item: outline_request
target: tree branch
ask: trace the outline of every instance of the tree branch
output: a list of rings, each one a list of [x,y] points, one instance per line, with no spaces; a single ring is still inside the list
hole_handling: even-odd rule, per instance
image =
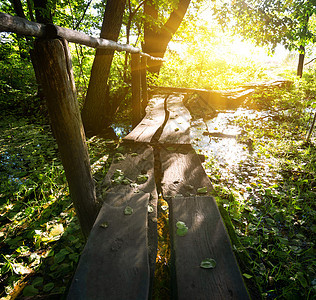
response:
[[[316,60],[316,58],[314,58],[308,62],[304,64],[305,66],[309,64],[315,60]]]
[[[85,9],[80,19],[74,28],[74,30],[78,29],[78,28],[84,17],[86,13],[88,8],[90,5],[92,1],[93,0],[90,0],[86,7],[85,8]]]

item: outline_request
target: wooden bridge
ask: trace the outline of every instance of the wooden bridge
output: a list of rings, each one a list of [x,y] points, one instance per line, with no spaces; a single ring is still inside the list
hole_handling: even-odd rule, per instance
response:
[[[103,199],[103,204],[83,252],[69,292],[68,299],[149,299],[154,275],[157,244],[157,201],[160,192],[168,202],[170,210],[169,221],[172,249],[172,299],[249,299],[248,294],[234,256],[230,242],[214,198],[210,196],[212,185],[201,164],[199,157],[190,144],[190,113],[182,103],[184,95],[180,93],[155,94],[147,106],[145,117],[130,134],[124,138],[124,150],[112,164],[105,178],[104,185],[108,189]],[[208,269],[200,268],[201,262],[208,258],[214,259],[216,267]],[[177,235],[177,225],[179,221],[184,223],[188,230],[184,236]]]
[[[185,95],[190,91],[185,89],[154,94],[148,102],[145,117],[140,121],[142,103],[147,103],[146,88],[143,84],[143,102],[140,99],[140,84],[144,81],[140,71],[139,62],[139,55],[153,59],[136,48],[101,39],[93,38],[75,31],[52,25],[43,25],[5,14],[0,12],[0,31],[5,31],[45,38],[36,42],[34,51],[37,61],[36,71],[43,87],[53,128],[66,174],[71,195],[84,233],[89,236],[68,294],[68,299],[149,299],[151,295],[157,250],[157,201],[160,193],[168,201],[170,211],[169,228],[171,236],[172,256],[172,299],[250,299],[233,253],[230,241],[215,201],[211,195],[212,185],[201,164],[199,157],[190,144],[190,113],[183,104]],[[91,46],[135,53],[136,63],[132,69],[133,81],[133,124],[139,123],[124,140],[124,151],[117,154],[104,180],[104,186],[106,190],[100,210],[96,208],[95,191],[83,129],[77,102],[70,55],[66,40]],[[207,103],[213,102],[222,105],[229,95],[223,96],[211,91],[200,90],[196,91],[205,98]]]

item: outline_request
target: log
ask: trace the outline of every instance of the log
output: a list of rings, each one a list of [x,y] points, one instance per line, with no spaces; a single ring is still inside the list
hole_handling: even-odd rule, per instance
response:
[[[72,42],[88,46],[94,48],[109,49],[119,51],[125,51],[131,53],[139,53],[143,56],[153,60],[165,61],[158,57],[153,57],[145,53],[142,53],[140,49],[127,44],[121,44],[110,40],[99,38],[92,37],[84,33],[79,32],[71,29],[65,28],[51,24],[46,25],[34,22],[32,22],[20,17],[12,16],[8,14],[0,12],[0,32],[11,32],[22,35],[38,37],[39,38],[53,38],[60,37],[64,38],[70,42]]]
[[[45,25],[43,24],[32,22],[20,17],[15,17],[5,13],[0,12],[0,32],[11,32],[22,35],[38,37],[41,38],[45,36]]]
[[[78,216],[83,233],[87,237],[94,223],[97,211],[96,204],[95,186],[91,173],[90,163],[83,126],[82,125],[76,94],[75,84],[72,69],[70,52],[66,40],[55,40],[39,40],[35,42],[34,49],[34,53],[37,60],[38,72],[40,76],[42,88],[46,99],[53,132],[56,139],[69,186],[70,193]]]
[[[230,241],[215,201],[213,197],[198,196],[196,197],[176,197],[172,199],[170,206],[170,219],[173,261],[174,267],[173,273],[174,277],[173,287],[177,287],[173,292],[173,299],[238,299],[243,300],[250,299],[246,289],[233,252]],[[177,235],[177,221],[184,222],[188,229],[187,234],[183,236]],[[205,269],[200,267],[201,262],[208,258],[214,260],[216,264],[215,268]]]
[[[131,54],[131,66],[132,88],[132,126],[135,127],[141,120],[142,113],[141,104],[141,66],[140,55],[137,53],[133,54]]]
[[[125,140],[133,141],[138,142],[150,143],[153,139],[154,135],[156,134],[157,130],[163,126],[165,119],[165,113],[164,104],[166,96],[162,95],[158,95],[151,99],[150,99],[146,108],[146,114],[143,120],[134,128],[132,132],[127,135],[124,139]]]
[[[184,106],[182,101],[185,95],[181,94],[171,94],[167,99],[166,107],[168,115],[168,119],[164,127],[161,135],[159,139],[159,143],[164,144],[190,144],[190,124],[191,116],[188,110]]]
[[[112,207],[106,203],[104,203],[98,216],[82,254],[68,294],[68,300],[103,299],[148,299],[150,278],[148,257],[147,240],[147,221],[149,194],[135,194],[130,198],[122,199],[122,203],[127,203],[119,207]],[[126,207],[132,208],[127,211],[132,214],[126,214]]]
[[[197,89],[191,88],[169,87],[159,87],[153,89],[153,92],[157,93],[159,90],[162,94],[167,92],[172,93],[172,92],[177,93],[196,94],[200,96],[202,102],[201,106],[210,106],[215,110],[232,109],[237,108],[242,103],[245,98],[253,93],[255,89],[239,88],[231,90],[223,90],[225,91],[217,90]],[[187,105],[186,103],[183,104]]]

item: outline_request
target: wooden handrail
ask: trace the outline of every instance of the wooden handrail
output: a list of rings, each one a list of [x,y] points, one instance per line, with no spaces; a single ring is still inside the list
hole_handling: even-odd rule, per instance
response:
[[[115,50],[120,52],[125,51],[129,53],[138,53],[142,56],[144,56],[153,60],[157,60],[164,61],[163,59],[158,57],[154,57],[146,53],[142,53],[140,48],[132,46],[128,44],[121,44],[108,39],[98,38],[92,37],[87,34],[74,30],[66,28],[61,27],[53,24],[42,24],[34,22],[29,21],[23,18],[0,12],[0,32],[11,32],[16,33],[21,35],[32,36],[40,38],[52,38],[61,37],[67,40],[67,41],[84,45],[94,48],[110,49]]]

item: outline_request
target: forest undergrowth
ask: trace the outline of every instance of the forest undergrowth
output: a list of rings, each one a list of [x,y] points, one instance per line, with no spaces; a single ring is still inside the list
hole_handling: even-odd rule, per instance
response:
[[[214,186],[217,202],[229,216],[226,223],[233,226],[232,240],[236,254],[241,253],[245,260],[242,270],[245,281],[256,279],[264,299],[312,299],[315,295],[316,284],[315,267],[315,248],[316,150],[315,131],[309,143],[304,142],[315,106],[316,84],[316,75],[314,71],[305,73],[303,80],[294,80],[293,85],[283,89],[268,89],[258,92],[244,104],[244,108],[259,114],[241,115],[231,121],[234,126],[238,126],[242,132],[237,143],[244,146],[249,155],[233,168],[218,161],[200,148],[199,153],[209,155],[204,166]],[[33,73],[16,65],[7,67],[6,75],[0,75],[1,100],[0,145],[0,299],[25,299],[38,296],[44,299],[62,299],[70,283],[84,244],[79,225],[70,197],[63,169],[59,158],[56,144],[47,121],[46,109],[38,101]],[[87,140],[95,181],[103,179],[121,140],[94,138]],[[158,286],[167,296],[169,287],[163,277],[164,272],[157,272]],[[165,247],[167,242],[163,228],[168,222],[166,213],[159,230],[161,247]],[[158,260],[158,269],[169,269],[169,263],[162,255],[170,250],[164,248]],[[262,76],[253,68],[245,78],[256,80]],[[199,87],[216,88],[216,83],[202,82]],[[240,73],[237,81],[230,77],[228,84],[240,81]],[[166,84],[177,85],[176,77],[169,77],[175,81]],[[193,86],[195,82],[188,82],[186,86]]]
[[[310,126],[315,106],[316,85],[314,76],[306,75],[304,80],[294,80],[293,84],[285,88],[270,88],[257,91],[244,105],[245,109],[251,110],[251,114],[241,114],[230,121],[231,125],[238,127],[242,133],[236,138],[247,154],[234,166],[219,161],[203,149],[197,149],[202,154],[209,155],[205,163],[205,168],[215,188],[214,194],[220,207],[223,207],[230,217],[225,223],[237,234],[231,236],[234,249],[242,270],[245,281],[256,280],[264,299],[314,299],[316,288],[315,234],[316,174],[316,155],[315,132],[312,141],[306,142],[305,138]]]

